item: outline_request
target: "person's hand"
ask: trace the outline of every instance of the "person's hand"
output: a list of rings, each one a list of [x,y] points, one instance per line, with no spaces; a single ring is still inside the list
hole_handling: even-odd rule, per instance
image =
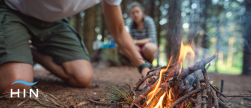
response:
[[[142,78],[146,76],[148,74],[146,73],[150,71],[151,70],[147,67],[143,69],[142,68],[141,75]],[[144,87],[151,81],[152,81],[152,78],[148,78],[148,80],[147,78],[143,84],[143,88]]]

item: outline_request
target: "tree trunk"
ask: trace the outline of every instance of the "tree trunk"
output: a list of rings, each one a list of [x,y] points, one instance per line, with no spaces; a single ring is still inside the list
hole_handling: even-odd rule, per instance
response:
[[[75,26],[74,26],[76,31],[79,32],[81,25],[82,21],[81,23],[81,17],[79,13],[75,15]]]
[[[202,49],[203,47],[203,51],[202,58],[205,58],[206,56],[207,53],[208,55],[208,50],[207,50],[209,47],[209,41],[207,33],[207,27],[206,29],[207,23],[206,21],[208,17],[207,8],[208,10],[208,5],[211,5],[211,1],[209,0],[202,0],[201,2],[201,6],[203,10],[202,10],[200,18],[201,16],[202,20],[201,23],[201,28],[203,31],[203,33],[199,35],[202,35],[201,44]]]
[[[199,38],[200,28],[200,0],[190,0],[190,8],[191,6],[190,10],[191,8],[190,15],[190,21],[189,28],[188,39],[189,43],[193,43],[192,42],[193,39],[196,46],[197,46]]]
[[[221,37],[220,24],[220,18],[219,17],[223,9],[223,5],[219,5],[218,8],[218,10],[216,16],[218,16],[218,18],[216,22],[216,26],[217,24],[216,29],[217,29],[215,35],[216,33],[216,40],[217,38],[216,43],[216,47],[215,45],[216,49],[216,53],[219,53],[221,44],[220,41],[221,41]],[[215,72],[218,72],[217,66],[218,68],[217,61],[218,63],[219,54],[217,58],[216,56],[215,65]]]
[[[155,8],[155,3],[154,2],[156,1],[153,0],[151,0],[147,3],[150,3],[149,6],[150,4],[149,13],[148,12],[149,16],[153,18],[154,19],[155,19],[154,16],[155,18],[154,14],[155,10],[154,6]],[[158,1],[161,2],[161,0]],[[160,3],[159,6],[161,5]],[[145,8],[147,8],[146,6]],[[159,11],[159,8],[158,9]],[[158,15],[158,17],[159,17],[159,16]]]
[[[198,46],[196,47],[201,46],[199,42],[200,38],[201,38],[200,33],[201,29],[200,24],[200,0],[190,0],[190,21],[189,28],[188,39],[188,43],[193,44],[191,43],[195,43],[192,45]],[[196,62],[199,57],[197,48],[196,50],[195,48],[194,51],[195,55],[194,62]],[[189,61],[192,62],[189,64],[193,64],[193,61]]]
[[[94,6],[90,8],[85,11],[84,26],[84,42],[87,48],[90,55],[93,53],[93,41],[95,41],[96,37],[95,29],[96,23],[95,25],[96,21],[96,16],[95,12],[96,10],[96,6]]]
[[[155,22],[157,29],[157,35],[156,33],[157,37],[157,42],[159,46],[160,44],[160,37],[161,39],[160,35],[161,29],[161,25],[159,23],[161,19],[161,13],[160,9],[159,9],[162,3],[162,0],[159,0],[160,3],[158,7],[157,8],[157,14],[158,12],[157,16],[158,18],[157,22]],[[158,67],[159,65],[159,58],[160,52],[158,52],[157,65]],[[155,6],[154,3],[153,1],[153,6]],[[154,7],[154,9],[155,9],[155,8]]]
[[[251,26],[251,21],[250,23],[251,15],[251,1],[249,0],[245,0],[245,3],[246,11],[243,18],[243,29],[244,27],[243,35],[245,40],[244,41],[244,50],[243,55],[244,53],[243,62],[243,69],[242,74],[245,75],[251,75],[251,30],[250,32]]]
[[[182,30],[181,23],[182,25],[181,18],[181,8],[182,0],[170,0],[169,2],[168,15],[168,21],[169,19],[168,26],[166,40],[166,52],[167,62],[168,62],[170,57],[179,53],[180,46],[181,44],[182,34]],[[175,55],[174,58],[176,58]]]

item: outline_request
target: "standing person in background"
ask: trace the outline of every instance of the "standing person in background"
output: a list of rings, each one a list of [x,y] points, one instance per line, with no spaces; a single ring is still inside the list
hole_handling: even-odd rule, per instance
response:
[[[143,11],[144,9],[139,3],[135,2],[133,2],[129,10],[130,14],[130,18],[131,17],[133,21],[131,23],[129,28],[130,32],[131,35],[134,40],[136,47],[141,54],[148,62],[152,63],[158,50],[157,42],[156,37],[156,30],[154,21],[151,17],[147,16],[145,16]]]

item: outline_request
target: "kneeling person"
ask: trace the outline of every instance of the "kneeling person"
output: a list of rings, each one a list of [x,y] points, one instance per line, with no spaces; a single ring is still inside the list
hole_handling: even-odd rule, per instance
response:
[[[59,77],[72,86],[79,87],[89,87],[93,78],[93,71],[89,59],[89,55],[83,42],[78,34],[69,24],[65,17],[78,13],[98,3],[97,0],[52,0],[48,1],[42,0],[2,0],[0,3],[0,66],[0,94],[11,89],[15,90],[18,89],[29,89],[29,87],[22,84],[16,84],[10,85],[17,80],[22,80],[28,82],[33,82],[33,60],[38,63],[39,63],[52,73]],[[122,0],[103,0],[103,10],[106,21],[115,41],[129,59],[133,62],[135,66],[140,67],[141,76],[145,76],[149,70],[148,65],[144,64],[144,61],[140,60],[141,56],[137,51],[132,39],[129,33],[125,31],[121,9],[119,5]],[[38,49],[30,49],[30,43],[27,41],[31,39],[33,45]]]

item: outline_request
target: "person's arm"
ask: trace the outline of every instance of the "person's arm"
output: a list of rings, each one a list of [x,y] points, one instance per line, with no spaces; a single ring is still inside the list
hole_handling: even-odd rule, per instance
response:
[[[138,67],[145,63],[144,62],[141,58],[143,58],[142,57],[138,51],[137,51],[135,46],[133,40],[130,35],[125,29],[122,15],[121,8],[120,6],[116,6],[110,5],[104,1],[103,2],[103,10],[105,19],[107,23],[109,29],[111,33],[112,34],[115,41],[123,52],[131,61],[134,65]],[[144,76],[145,76],[150,69],[148,68],[144,68],[142,71],[141,75]]]
[[[151,41],[147,38],[143,39],[134,41],[135,44],[138,45],[143,45]]]

